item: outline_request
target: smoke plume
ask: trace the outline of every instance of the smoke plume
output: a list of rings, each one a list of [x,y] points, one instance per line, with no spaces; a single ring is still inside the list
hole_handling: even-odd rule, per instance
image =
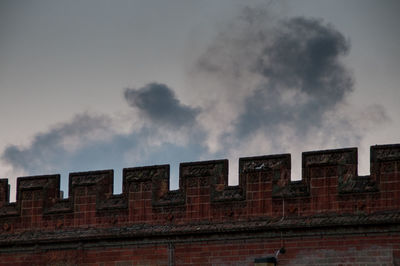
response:
[[[54,166],[60,166],[67,162],[58,160],[67,153],[71,153],[82,148],[83,143],[95,140],[104,136],[107,132],[111,121],[106,116],[93,116],[85,113],[77,115],[70,121],[55,126],[46,132],[36,134],[28,147],[19,147],[15,145],[11,145],[6,148],[1,156],[2,160],[14,168],[24,170],[30,173],[34,173],[38,174],[44,171],[45,172],[53,170]]]
[[[292,152],[295,178],[300,177],[300,153],[305,150],[324,149],[351,146],[358,146],[363,137],[366,127],[371,128],[371,118],[376,125],[387,119],[383,106],[365,107],[376,110],[375,115],[367,118],[360,116],[364,111],[348,104],[347,99],[354,89],[352,72],[346,66],[343,60],[350,50],[350,41],[331,25],[319,19],[300,17],[281,19],[273,16],[263,9],[245,8],[240,16],[219,33],[213,42],[200,57],[190,73],[197,89],[202,91],[203,98],[200,99],[208,113],[202,113],[200,121],[208,133],[207,146],[214,151],[222,151],[234,160],[239,156],[288,152]],[[205,81],[204,85],[199,87],[199,81]]]
[[[50,173],[61,173],[65,175],[72,171],[84,171],[88,170],[112,168],[120,170],[125,167],[139,165],[159,164],[172,163],[173,188],[177,186],[178,166],[179,162],[190,160],[198,160],[206,151],[203,145],[204,133],[196,122],[196,117],[200,110],[181,104],[171,89],[162,84],[150,83],[139,89],[126,89],[124,95],[128,104],[135,109],[139,109],[139,116],[144,116],[145,123],[135,123],[141,119],[134,117],[130,120],[107,116],[91,115],[87,113],[77,115],[71,120],[54,126],[42,133],[36,134],[28,146],[9,145],[3,152],[1,156],[2,161],[13,168],[16,172],[31,175]],[[132,124],[131,129],[126,132],[118,131],[119,123]],[[65,189],[67,184],[66,179],[62,179]],[[132,112],[131,115],[138,116],[137,112]]]
[[[136,90],[134,89],[126,89],[124,95],[126,100],[130,106],[138,108],[141,114],[155,123],[175,127],[179,127],[193,125],[195,122],[196,117],[200,110],[186,105],[181,104],[179,100],[175,96],[174,92],[166,84],[150,83],[143,87]]]
[[[322,118],[326,113],[344,100],[346,95],[353,90],[352,76],[340,60],[349,50],[348,43],[342,34],[329,25],[324,25],[321,21],[303,18],[296,18],[278,23],[275,31],[269,34],[270,40],[260,49],[260,53],[251,64],[252,68],[248,70],[260,75],[260,82],[249,97],[245,101],[245,110],[239,117],[236,125],[239,136],[245,136],[260,128],[271,130],[274,125],[283,123],[291,125],[300,134],[305,134],[310,130],[321,126]]]

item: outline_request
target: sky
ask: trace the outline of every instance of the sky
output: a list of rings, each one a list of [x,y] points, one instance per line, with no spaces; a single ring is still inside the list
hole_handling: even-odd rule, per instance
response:
[[[400,143],[400,53],[399,0],[374,1],[370,0],[264,0],[201,0],[131,0],[91,0],[77,1],[45,0],[29,1],[1,0],[0,5],[0,178],[8,178],[11,185],[11,200],[15,200],[15,181],[17,177],[61,173],[61,188],[67,196],[69,172],[109,169],[114,169],[114,193],[121,193],[122,168],[160,164],[171,164],[171,189],[178,189],[179,162],[229,158],[229,181],[231,185],[237,184],[238,158],[247,156],[292,153],[292,180],[301,179],[301,153],[305,151],[351,147],[359,147],[359,174],[369,175],[369,146],[377,144]]]

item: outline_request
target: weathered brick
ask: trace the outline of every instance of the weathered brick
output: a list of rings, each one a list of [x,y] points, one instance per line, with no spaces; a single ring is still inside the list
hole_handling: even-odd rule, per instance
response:
[[[285,246],[288,252],[279,256],[280,265],[394,265],[400,258],[400,145],[385,145],[371,147],[371,175],[367,177],[357,177],[357,152],[356,148],[303,153],[303,180],[295,182],[290,182],[290,154],[240,158],[239,186],[228,187],[227,160],[211,161],[180,164],[180,188],[174,192],[169,190],[169,165],[123,169],[123,194],[112,196],[113,170],[76,173],[70,175],[68,200],[60,200],[60,175],[19,178],[17,182],[17,203],[9,204],[8,180],[0,179],[0,265],[113,265],[227,265],[253,265],[255,258],[273,255],[280,247]]]

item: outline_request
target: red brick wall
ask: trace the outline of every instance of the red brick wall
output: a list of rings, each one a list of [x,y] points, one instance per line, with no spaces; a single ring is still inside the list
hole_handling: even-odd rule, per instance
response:
[[[371,263],[370,265],[394,265],[394,256],[400,252],[399,237],[387,239],[387,237],[353,237],[310,238],[285,240],[285,245],[288,253],[278,256],[279,261],[279,265],[356,265],[364,265]],[[254,265],[254,258],[259,257],[265,257],[274,254],[281,245],[280,240],[243,240],[232,242],[228,241],[216,243],[210,243],[183,245],[176,245],[175,257],[177,265]]]
[[[77,173],[69,174],[69,199],[59,199],[60,175],[53,175],[19,178],[17,182],[17,203],[8,203],[8,183],[7,179],[0,179],[0,265],[117,265],[252,265],[255,258],[271,255],[284,244],[288,252],[279,256],[279,265],[362,265],[369,263],[376,265],[394,265],[399,257],[400,233],[400,145],[371,146],[371,176],[357,176],[357,149],[353,148],[303,153],[303,177],[301,181],[290,182],[290,154],[243,158],[239,160],[239,186],[228,187],[228,160],[184,163],[180,166],[180,186],[178,191],[169,191],[169,165],[129,168],[123,170],[123,194],[112,195],[113,174],[112,170]]]
[[[39,251],[14,254],[4,254],[1,258],[0,266],[7,265],[61,265],[111,265],[168,265],[168,259],[166,249],[164,246],[153,246],[139,247],[135,246],[128,248],[104,248],[92,250],[81,250],[45,251]]]
[[[284,241],[287,251],[284,255],[279,255],[279,265],[369,265],[395,265],[395,257],[399,258],[400,250],[399,237],[379,237],[375,236],[369,237],[344,237],[292,239]],[[168,265],[168,245],[154,245],[141,247],[137,246],[111,248],[47,251],[37,250],[33,252],[21,252],[17,254],[2,254],[0,266],[7,265],[111,265]],[[238,240],[234,241],[221,241],[198,243],[175,244],[174,257],[174,265],[254,265],[254,258],[264,257],[274,254],[280,245],[280,240]]]

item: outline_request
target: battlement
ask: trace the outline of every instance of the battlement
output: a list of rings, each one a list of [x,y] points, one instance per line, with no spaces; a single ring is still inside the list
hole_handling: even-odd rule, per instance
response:
[[[15,203],[9,203],[9,187],[7,179],[0,179],[0,234],[16,233],[32,229],[52,230],[95,227],[107,228],[139,224],[162,225],[182,225],[208,222],[215,223],[266,220],[280,220],[284,218],[308,217],[324,214],[363,214],[367,215],[400,209],[400,144],[372,146],[370,150],[370,176],[357,176],[357,148],[304,152],[302,156],[302,180],[292,182],[290,178],[291,166],[290,154],[239,158],[239,184],[235,186],[228,186],[228,160],[221,160],[185,163],[180,163],[179,190],[169,190],[169,165],[127,168],[123,170],[123,192],[119,195],[113,195],[113,170],[71,173],[69,177],[69,198],[60,199],[60,175],[50,175],[17,178],[17,194]]]

